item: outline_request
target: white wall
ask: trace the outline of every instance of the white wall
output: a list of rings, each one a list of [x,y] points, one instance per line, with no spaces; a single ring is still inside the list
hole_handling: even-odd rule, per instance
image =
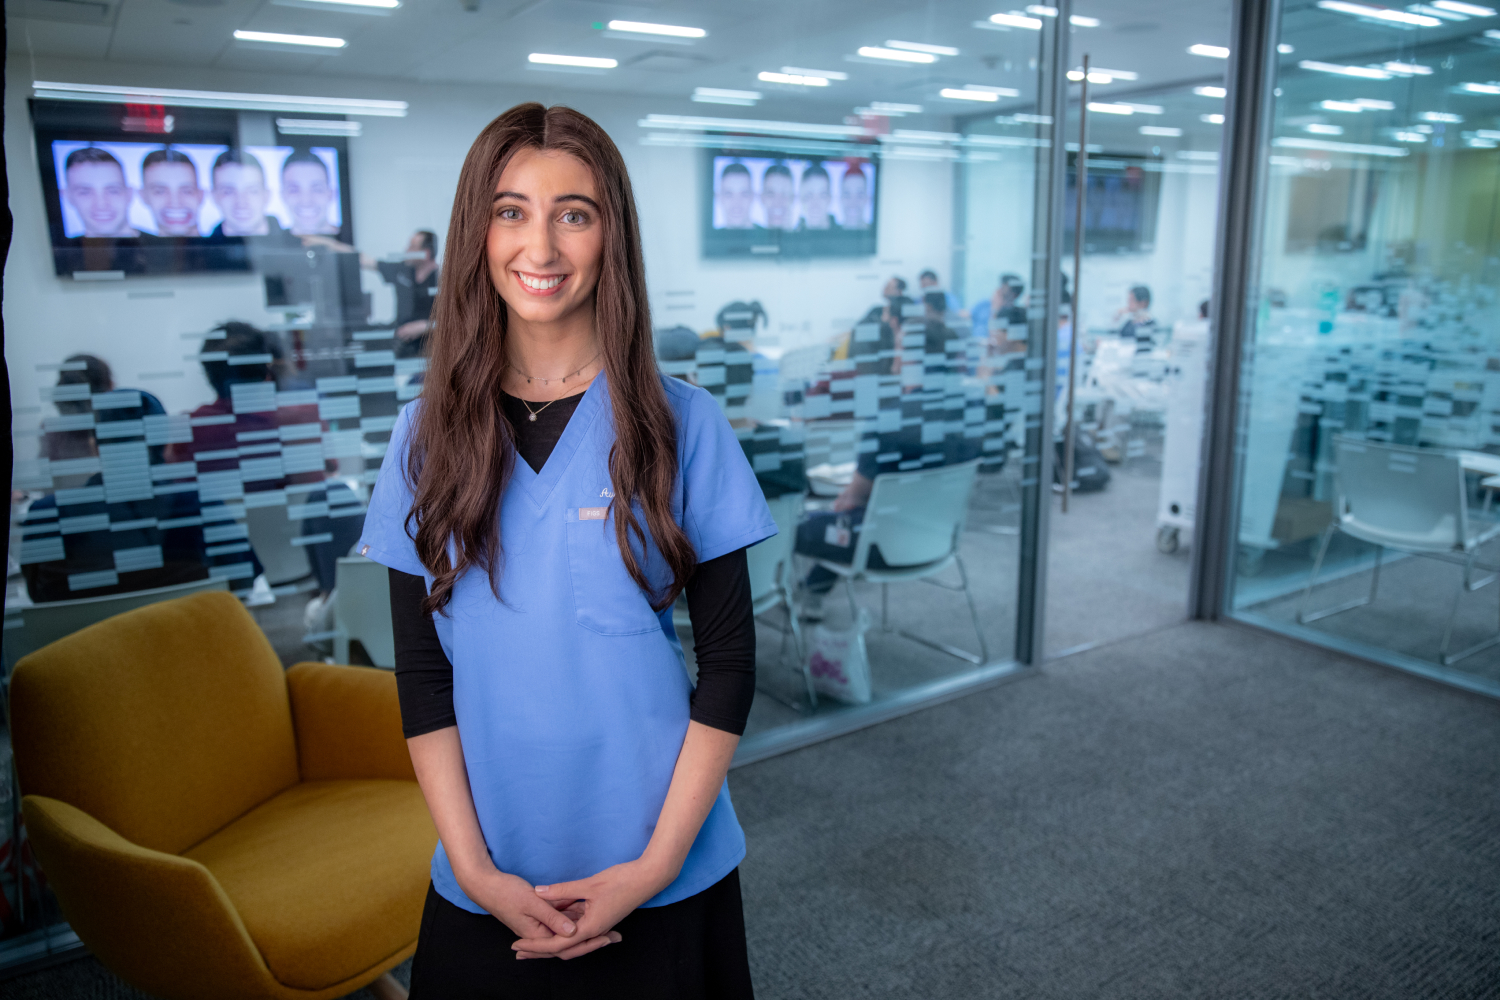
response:
[[[649,113],[704,113],[701,104],[563,91],[566,75],[538,74],[538,85],[528,90],[427,85],[403,81],[297,78],[174,67],[128,66],[61,60],[11,60],[7,68],[5,141],[15,233],[5,272],[4,317],[19,458],[31,457],[34,443],[27,431],[54,409],[40,404],[39,389],[55,384],[55,371],[37,369],[77,352],[97,353],[112,365],[118,385],[148,389],[173,413],[213,398],[195,360],[195,337],[226,319],[265,320],[261,282],[254,275],[195,275],[131,278],[122,282],[80,283],[54,275],[27,103],[32,79],[237,91],[398,99],[411,104],[407,118],[363,118],[363,136],[349,140],[353,219],[360,248],[378,255],[402,249],[414,228],[431,228],[443,236],[463,156],[480,128],[502,110],[524,99],[569,104],[597,119],[618,142],[632,174],[643,230],[648,284],[657,327],[682,323],[702,331],[722,306],[736,299],[760,299],[784,348],[829,339],[878,301],[881,283],[893,272],[912,280],[926,266],[944,272],[952,258],[953,172],[948,162],[883,160],[878,256],[854,260],[725,262],[702,260],[699,253],[700,155],[697,149],[643,145],[638,119]],[[377,292],[376,316],[391,316],[393,300],[376,277],[366,287]]]
[[[1196,319],[1198,304],[1209,296],[1212,287],[1218,190],[1217,170],[1209,166],[1168,164],[1175,168],[1162,175],[1157,233],[1153,251],[1139,254],[1086,254],[1083,259],[1081,310],[1084,330],[1118,328],[1115,313],[1124,306],[1129,288],[1137,284],[1147,285],[1153,293],[1152,315],[1166,328],[1179,320]],[[1072,254],[1064,255],[1063,270],[1072,278]]]

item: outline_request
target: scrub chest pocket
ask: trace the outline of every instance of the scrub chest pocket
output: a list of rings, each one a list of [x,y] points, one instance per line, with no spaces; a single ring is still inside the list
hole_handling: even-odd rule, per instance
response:
[[[608,507],[583,507],[566,509],[566,530],[569,562],[577,621],[581,626],[602,635],[631,635],[660,630],[661,622],[645,594],[629,573],[621,557]]]

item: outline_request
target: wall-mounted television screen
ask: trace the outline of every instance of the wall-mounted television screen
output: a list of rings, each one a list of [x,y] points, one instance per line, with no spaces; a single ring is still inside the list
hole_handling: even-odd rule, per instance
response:
[[[1145,157],[1106,154],[1089,156],[1088,165],[1084,252],[1089,253],[1120,253],[1149,252],[1154,248],[1160,189],[1160,161]],[[1064,253],[1072,253],[1076,226],[1077,184],[1076,153],[1068,153],[1064,200]]]
[[[818,158],[802,154],[749,153],[742,155],[714,149],[706,158],[708,174],[703,219],[703,255],[710,258],[759,256],[846,257],[875,255],[876,243],[879,169],[873,157]]]
[[[237,112],[64,102],[32,101],[32,110],[56,273],[120,271],[130,274],[253,269],[260,253],[302,247],[304,236],[326,236],[351,244],[347,146],[344,136],[280,135],[264,113],[253,120],[258,130],[246,129]]]

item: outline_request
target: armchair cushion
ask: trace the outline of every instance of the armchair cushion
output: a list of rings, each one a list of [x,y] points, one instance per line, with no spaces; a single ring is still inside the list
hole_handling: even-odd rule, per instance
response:
[[[286,674],[302,781],[341,779],[389,779],[416,781],[402,727],[394,673],[385,670],[307,662],[294,665]]]
[[[200,864],[217,879],[276,980],[293,988],[318,991],[383,963],[416,941],[429,875],[429,863],[437,838],[418,785],[410,780],[306,781],[275,796],[185,853],[184,858]]]

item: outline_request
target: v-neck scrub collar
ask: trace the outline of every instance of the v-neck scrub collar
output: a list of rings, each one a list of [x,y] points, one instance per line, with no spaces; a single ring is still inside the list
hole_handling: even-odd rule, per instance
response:
[[[470,570],[456,583],[447,616],[434,616],[438,634],[454,669],[455,712],[481,831],[497,868],[539,885],[582,878],[641,856],[657,821],[688,725],[691,689],[669,609],[658,614],[626,570],[615,540],[608,459],[614,436],[609,390],[602,373],[586,392],[540,472],[518,458],[499,509],[503,557],[497,601],[484,571]],[[672,509],[702,562],[775,535],[775,524],[736,435],[711,395],[678,379],[662,378],[677,427],[678,474]],[[373,491],[359,548],[363,555],[394,569],[430,580],[404,527],[414,496],[404,474],[412,422],[422,416],[419,400],[401,410]],[[742,861],[746,847],[725,783],[677,879],[645,906],[660,906],[692,896],[718,881]],[[463,895],[440,843],[432,863],[433,884],[446,899],[474,913],[485,911]],[[670,579],[664,559],[648,536],[643,569],[657,586]]]

